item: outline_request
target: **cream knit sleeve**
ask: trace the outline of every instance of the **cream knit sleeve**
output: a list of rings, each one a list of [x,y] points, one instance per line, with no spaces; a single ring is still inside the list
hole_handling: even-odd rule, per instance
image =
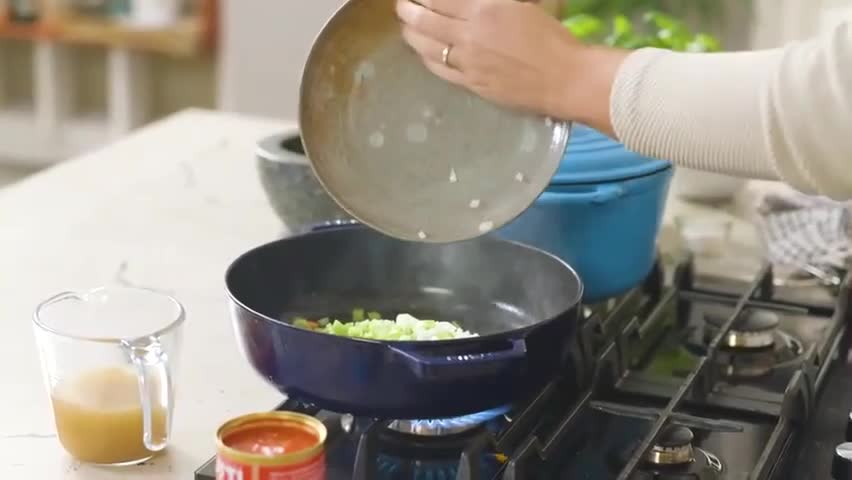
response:
[[[681,166],[761,179],[780,179],[805,192],[822,194],[838,199],[852,199],[852,26],[848,23],[819,38],[773,50],[708,54],[679,53],[655,49],[641,49],[629,55],[617,74],[611,96],[611,118],[616,135],[628,148],[648,156],[670,160]]]

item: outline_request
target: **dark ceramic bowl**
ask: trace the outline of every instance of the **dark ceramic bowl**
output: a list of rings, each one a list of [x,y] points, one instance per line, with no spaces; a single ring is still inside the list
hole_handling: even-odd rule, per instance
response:
[[[257,166],[261,183],[271,206],[290,232],[294,234],[304,233],[319,225],[334,224],[351,220],[350,216],[331,199],[314,176],[303,149],[300,133],[296,130],[265,138],[259,142],[257,150]]]

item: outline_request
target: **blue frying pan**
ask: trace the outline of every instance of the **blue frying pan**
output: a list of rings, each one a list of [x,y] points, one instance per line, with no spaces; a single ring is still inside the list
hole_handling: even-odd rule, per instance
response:
[[[235,260],[225,275],[232,316],[239,343],[252,366],[265,379],[290,397],[333,411],[377,418],[420,419],[456,417],[512,404],[536,392],[556,375],[574,372],[572,361],[583,284],[573,269],[557,257],[531,247],[490,237],[449,244],[436,244],[400,241],[360,226],[337,227],[276,241],[253,249]],[[405,312],[420,318],[453,321],[479,337],[441,341],[375,341],[334,336],[292,326],[297,317],[349,319],[354,308],[379,311],[388,319]]]

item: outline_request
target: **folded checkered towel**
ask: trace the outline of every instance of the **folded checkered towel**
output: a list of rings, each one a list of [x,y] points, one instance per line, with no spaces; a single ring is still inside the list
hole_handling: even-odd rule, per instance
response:
[[[852,237],[850,230],[852,226],[852,202],[838,202],[822,197],[814,197],[791,191],[768,193],[761,201],[758,208],[757,224],[767,247],[768,260],[774,264],[793,268],[817,276],[834,273],[839,269],[846,269],[852,254]]]

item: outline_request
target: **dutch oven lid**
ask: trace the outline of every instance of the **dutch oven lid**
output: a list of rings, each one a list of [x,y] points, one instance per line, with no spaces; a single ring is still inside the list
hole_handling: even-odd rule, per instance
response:
[[[555,175],[552,180],[551,184],[583,184],[625,180],[651,174],[672,167],[670,162],[649,158],[630,151],[621,144],[587,126],[575,123],[565,154]]]

